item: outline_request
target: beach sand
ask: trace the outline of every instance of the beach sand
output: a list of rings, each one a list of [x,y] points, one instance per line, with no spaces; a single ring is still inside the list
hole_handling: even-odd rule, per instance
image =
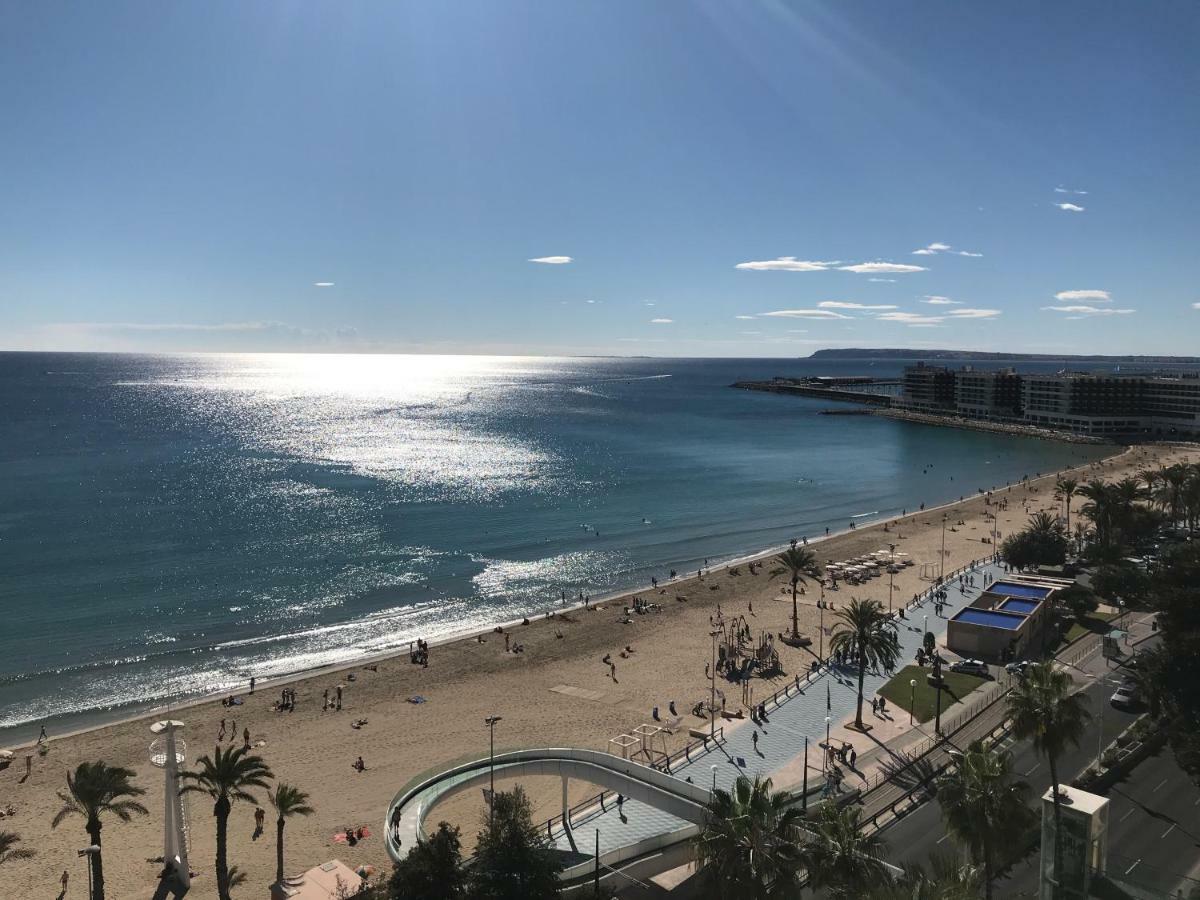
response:
[[[704,666],[710,657],[709,619],[719,603],[724,614],[747,614],[754,631],[780,632],[790,627],[791,601],[782,578],[770,578],[770,563],[753,576],[743,563],[737,576],[723,569],[635,594],[662,605],[661,613],[634,616],[624,625],[620,601],[608,600],[599,609],[575,610],[510,630],[525,652],[505,653],[503,635],[487,634],[484,644],[471,637],[432,648],[429,668],[411,664],[407,655],[379,661],[377,672],[358,666],[308,675],[291,683],[298,695],[295,712],[271,712],[280,687],[262,687],[233,710],[214,700],[179,710],[190,761],[212,749],[223,718],[249,729],[277,778],[309,791],[316,814],[287,823],[287,872],[298,872],[336,857],[353,866],[370,863],[385,872],[390,865],[379,833],[389,800],[409,780],[456,760],[487,756],[486,715],[504,716],[496,728],[496,750],[538,746],[570,746],[607,749],[610,738],[651,720],[651,709],[674,700],[685,719],[669,748],[681,746],[702,720],[686,715],[694,703],[709,695]],[[33,755],[31,776],[25,779],[25,750],[0,775],[0,809],[11,802],[16,815],[0,819],[0,830],[16,831],[37,857],[4,864],[4,897],[57,896],[61,870],[72,873],[68,898],[85,896],[87,875],[75,851],[88,843],[81,819],[69,819],[53,831],[50,826],[67,771],[82,761],[99,760],[135,769],[151,814],[128,823],[107,819],[103,835],[105,872],[110,897],[139,900],[153,894],[161,849],[162,774],[147,762],[153,715],[51,740],[48,756]],[[929,585],[919,575],[939,564],[941,509],[911,514],[885,532],[883,522],[809,544],[820,562],[846,559],[894,544],[917,563],[895,577],[895,602],[902,604]],[[230,827],[230,861],[250,876],[240,895],[261,897],[274,875],[274,814],[263,797],[269,828],[254,841],[254,804],[235,804]],[[946,531],[945,571],[992,553],[982,497],[945,507],[952,520],[968,523]],[[216,896],[213,874],[214,832],[210,803],[195,794],[189,800],[194,880],[191,896],[200,900]],[[1120,478],[1146,467],[1198,456],[1195,447],[1145,446],[1076,470],[1077,478]],[[1021,527],[1033,510],[1055,507],[1052,474],[1008,492],[1009,506],[997,525],[1002,536]],[[472,845],[483,802],[474,792],[449,801],[431,820],[446,817],[463,825]],[[812,652],[780,647],[786,673],[774,682],[755,680],[755,698],[764,698],[808,666]],[[887,601],[887,575],[859,587],[847,586],[827,597],[840,607],[853,595]],[[559,787],[544,780],[528,785],[543,818],[556,813]],[[817,642],[817,587],[810,584],[800,606],[800,628]],[[332,843],[332,835],[347,826],[367,825],[376,834],[354,848]],[[343,710],[322,712],[322,691],[345,685]],[[572,803],[594,792],[588,785],[573,785]],[[615,681],[601,658],[607,653],[616,661]],[[351,765],[360,754],[368,767],[360,774]],[[406,702],[414,694],[427,698],[420,706]],[[359,717],[369,721],[360,731],[350,727]],[[635,650],[627,659],[617,655],[628,644]]]

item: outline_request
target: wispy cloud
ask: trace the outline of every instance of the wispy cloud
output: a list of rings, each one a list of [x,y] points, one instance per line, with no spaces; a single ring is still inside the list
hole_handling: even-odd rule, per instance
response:
[[[899,308],[894,305],[869,305],[855,302],[843,301],[822,301],[817,304],[818,308],[825,309],[871,310],[894,310]]]
[[[670,318],[655,318],[649,321],[652,324],[671,324],[675,321]]]
[[[1002,311],[994,309],[971,308],[949,310],[947,315],[954,318],[971,318],[975,319],[984,318],[993,318],[1002,314]]]
[[[736,265],[736,269],[760,271],[785,271],[800,272],[823,271],[837,265],[839,261],[817,261],[799,260],[795,257],[785,256],[772,260],[743,262]]]
[[[793,318],[822,319],[847,319],[851,317],[826,309],[792,309],[766,312],[759,314],[764,317]]]
[[[1112,300],[1109,292],[1105,290],[1069,290],[1058,292],[1054,296],[1056,300],[1065,302],[1076,301],[1085,301],[1090,303],[1097,302],[1108,302]]]
[[[334,282],[314,282],[313,286],[320,288],[325,288],[334,286]]]
[[[734,319],[741,320],[752,320],[756,318],[755,316],[751,315],[736,315]]]
[[[1072,314],[1071,317],[1078,318],[1085,318],[1099,316],[1127,315],[1135,313],[1134,309],[1101,308],[1088,305],[1062,305],[1056,306],[1041,307],[1046,311],[1053,311]]]
[[[532,258],[527,261],[534,263],[552,265],[563,265],[573,262],[573,257],[569,256],[544,256],[546,257]]]
[[[1192,308],[1200,310],[1200,302],[1195,302],[1193,303],[1192,304]]]
[[[930,316],[907,312],[889,312],[882,314],[877,318],[883,321],[887,321],[896,322],[908,325],[936,325],[940,324],[944,321],[944,317],[938,316]]]
[[[1053,204],[1061,210],[1072,212],[1083,212],[1086,208],[1075,204],[1067,202]]]
[[[884,283],[896,283],[896,279],[873,277],[868,279],[869,282]]]
[[[888,262],[871,262],[851,265],[839,266],[840,271],[847,271],[859,274],[901,274],[928,271],[926,267],[904,264],[899,264]]]
[[[983,253],[963,250],[955,250],[949,245],[943,242],[933,242],[919,249],[912,251],[913,255],[931,256],[941,253],[951,253],[966,257],[982,257]]]
[[[961,301],[956,301],[944,296],[936,295],[926,295],[925,299],[919,302],[931,305],[961,305]]]
[[[1083,195],[1087,195],[1089,191],[1081,190],[1069,189],[1062,186],[1059,186],[1054,189],[1054,193],[1064,194]]]

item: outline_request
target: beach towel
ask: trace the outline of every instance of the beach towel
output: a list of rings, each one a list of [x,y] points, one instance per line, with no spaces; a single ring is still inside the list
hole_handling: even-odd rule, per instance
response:
[[[414,695],[408,698],[408,702],[415,704],[422,704],[426,702],[426,698],[420,695]]]
[[[334,834],[332,839],[334,843],[348,843],[348,836],[345,830]],[[372,835],[369,828],[364,826],[362,829],[362,839],[364,840]]]

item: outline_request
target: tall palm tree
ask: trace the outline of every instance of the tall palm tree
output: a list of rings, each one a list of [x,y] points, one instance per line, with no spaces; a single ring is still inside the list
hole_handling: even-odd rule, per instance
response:
[[[1090,480],[1078,489],[1078,493],[1088,501],[1081,510],[1082,514],[1091,520],[1095,529],[1096,543],[1102,548],[1108,549],[1113,544],[1117,505],[1115,496],[1107,483],[1099,480]]]
[[[218,744],[212,756],[205,755],[197,759],[197,769],[180,773],[182,779],[193,782],[181,788],[181,793],[193,792],[206,794],[214,800],[213,814],[216,819],[216,872],[217,890],[220,900],[230,900],[231,879],[227,858],[227,827],[232,804],[237,801],[256,802],[254,797],[248,790],[252,788],[268,788],[267,781],[274,775],[261,756],[249,753],[244,746],[233,747],[223,750]]]
[[[836,618],[840,621],[831,637],[830,647],[833,652],[842,651],[858,666],[858,686],[856,724],[858,728],[862,729],[863,684],[867,666],[877,669],[881,668],[890,673],[895,667],[901,652],[897,636],[895,622],[878,601],[851,599],[848,606],[837,611]]]
[[[315,811],[308,803],[309,795],[294,786],[281,782],[268,794],[268,798],[277,813],[277,860],[276,884],[284,880],[284,830],[287,819],[295,815],[306,816],[312,815]]]
[[[810,878],[814,887],[827,889],[829,896],[836,898],[858,898],[871,886],[887,878],[888,870],[881,857],[886,845],[877,835],[863,835],[860,822],[861,809],[849,806],[840,809],[833,804],[826,804],[821,807],[812,823],[812,835],[805,848]]]
[[[703,829],[694,841],[700,864],[710,870],[719,898],[736,898],[751,896],[760,900],[798,896],[801,876],[804,869],[804,857],[799,843],[802,837],[802,815],[789,792],[773,792],[770,778],[738,776],[732,790],[714,789]]]
[[[14,860],[31,858],[35,856],[35,850],[24,848],[18,848],[14,845],[20,842],[20,835],[14,832],[0,831],[0,864]]]
[[[1061,806],[1059,794],[1058,760],[1068,746],[1078,746],[1091,716],[1086,707],[1087,699],[1083,693],[1072,693],[1072,680],[1067,673],[1055,670],[1052,664],[1039,664],[1030,667],[1025,677],[1016,684],[1007,699],[1008,713],[1013,722],[1013,731],[1018,740],[1031,739],[1036,753],[1047,758],[1052,784],[1052,797],[1055,828],[1054,853],[1054,870],[1056,878],[1062,870],[1061,835]]]
[[[92,900],[104,900],[104,881],[101,851],[102,814],[112,814],[122,821],[129,822],[133,814],[147,815],[148,811],[140,802],[132,799],[145,793],[144,789],[133,785],[130,780],[136,775],[132,769],[105,765],[104,761],[79,763],[74,773],[67,773],[68,792],[56,792],[63,805],[51,822],[54,829],[70,816],[77,815],[85,818],[85,827],[95,851],[89,854],[92,880]]]
[[[1064,477],[1058,479],[1055,486],[1057,491],[1063,499],[1065,504],[1066,524],[1066,529],[1069,533],[1070,527],[1070,514],[1072,498],[1076,495],[1079,485],[1078,481],[1075,479]]]
[[[799,583],[806,580],[806,576],[810,576],[815,566],[815,557],[812,551],[802,547],[794,547],[777,555],[775,559],[781,566],[771,574],[788,574],[791,588],[793,605],[792,616],[792,634],[793,638],[799,638],[798,623],[798,603],[797,596]]]
[[[938,780],[937,795],[949,833],[969,849],[972,860],[981,866],[985,898],[991,900],[993,883],[997,865],[997,840],[1020,833],[1032,823],[1034,815],[1028,804],[1029,784],[1012,780],[1012,759],[1009,753],[990,748],[976,740],[958,759],[957,766]]]
[[[944,854],[935,854],[930,857],[930,868],[928,872],[918,864],[904,866],[903,874],[893,880],[886,880],[873,888],[866,894],[865,900],[977,900],[982,880],[979,870],[974,866],[958,862],[954,857]]]

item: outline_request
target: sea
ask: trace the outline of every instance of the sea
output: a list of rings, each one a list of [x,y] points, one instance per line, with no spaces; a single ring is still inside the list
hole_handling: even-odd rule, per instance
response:
[[[396,355],[161,355],[0,353],[0,747],[29,738],[44,724],[52,735],[194,696],[240,691],[251,675],[263,680],[406,648],[417,637],[433,640],[556,607],[583,594],[595,597],[801,538],[818,536],[1101,456],[1099,447],[914,424],[877,417],[819,415],[829,402],[734,389],[733,381],[808,374],[895,376],[905,361],[497,357]]]

